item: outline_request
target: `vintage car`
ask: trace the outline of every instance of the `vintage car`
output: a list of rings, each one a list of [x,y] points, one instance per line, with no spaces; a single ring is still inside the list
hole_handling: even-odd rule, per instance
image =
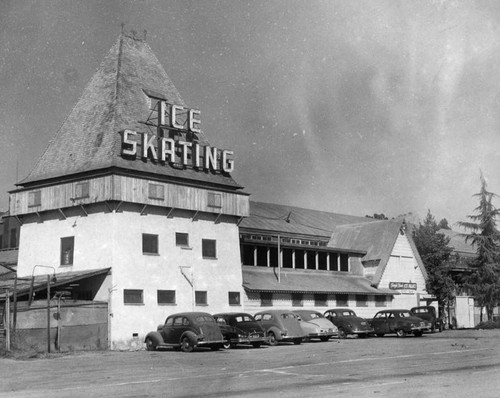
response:
[[[221,330],[225,340],[224,345],[226,349],[236,346],[238,344],[250,344],[254,347],[257,348],[267,341],[266,333],[259,323],[258,324],[251,315],[246,313],[235,313],[219,313],[213,315]]]
[[[335,308],[327,310],[323,315],[334,324],[338,329],[338,337],[342,339],[347,337],[349,335],[356,335],[361,338],[367,337],[374,331],[367,320],[357,316],[355,312],[348,308]]]
[[[305,334],[295,316],[291,311],[285,310],[269,310],[256,313],[254,316],[255,320],[261,325],[266,332],[266,337],[267,335],[269,345],[274,346],[278,344],[278,342],[292,342],[295,344],[300,344],[305,336]]]
[[[147,334],[145,338],[145,342],[147,350],[152,351],[160,347],[168,347],[179,348],[185,352],[191,352],[197,347],[209,347],[213,350],[218,350],[223,346],[224,340],[223,336],[219,327],[212,315],[202,312],[185,312],[171,315],[167,317],[165,324],[159,325],[157,331],[153,331]]]
[[[307,339],[318,338],[322,341],[328,341],[328,339],[337,334],[337,327],[327,319],[319,312],[312,310],[294,310],[293,312],[296,316],[299,321],[301,327],[305,334]]]
[[[442,332],[443,326],[441,319],[437,315],[435,307],[431,306],[421,306],[417,307],[414,307],[409,310],[413,315],[425,320],[431,323],[431,327],[430,331],[433,332],[438,332],[436,331]]]
[[[381,337],[387,334],[395,333],[399,337],[403,337],[411,332],[417,337],[421,337],[424,331],[430,330],[431,326],[430,322],[428,322],[420,318],[414,316],[409,310],[399,309],[392,309],[388,310],[379,311],[373,318],[371,322],[374,331],[377,336]]]

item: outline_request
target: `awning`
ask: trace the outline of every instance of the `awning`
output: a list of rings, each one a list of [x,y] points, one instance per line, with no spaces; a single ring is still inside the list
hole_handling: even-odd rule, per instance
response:
[[[394,295],[399,293],[382,289],[378,289],[372,286],[370,280],[364,277],[356,275],[328,271],[308,270],[281,269],[278,283],[278,269],[274,268],[251,266],[243,266],[243,286],[246,291],[251,292],[299,293],[353,294],[380,295]]]
[[[56,280],[50,282],[50,288],[53,289],[88,278],[101,275],[108,274],[112,268],[101,268],[103,269],[98,269],[82,271],[76,271],[61,273],[55,273]],[[28,276],[26,277],[18,277],[16,289],[18,296],[29,294],[32,278],[33,277]],[[6,289],[9,289],[9,296],[12,296],[14,292],[15,280],[15,275],[13,275],[8,279],[0,280],[0,297],[5,297]],[[47,289],[47,274],[42,275],[34,275],[33,292],[41,291]],[[49,274],[52,279],[53,274],[49,273]]]

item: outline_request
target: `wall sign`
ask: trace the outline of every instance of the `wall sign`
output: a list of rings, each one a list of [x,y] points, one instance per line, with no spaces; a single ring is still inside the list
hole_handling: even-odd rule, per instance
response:
[[[397,282],[390,282],[389,285],[389,289],[394,290],[417,290],[417,283]]]

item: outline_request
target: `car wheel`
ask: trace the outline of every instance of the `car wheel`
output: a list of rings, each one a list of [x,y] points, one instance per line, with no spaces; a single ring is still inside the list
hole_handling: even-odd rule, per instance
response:
[[[399,328],[396,332],[397,337],[404,337],[405,335],[405,334],[404,330],[400,329]]]
[[[146,346],[146,349],[149,351],[155,351],[156,349],[156,347],[152,339],[148,337],[145,342]]]
[[[218,343],[217,345],[213,345],[210,347],[212,351],[219,351],[221,347]]]
[[[417,337],[421,337],[423,334],[423,332],[421,331],[414,331],[414,336]]]
[[[279,343],[278,342],[274,333],[275,332],[269,331],[271,332],[268,332],[269,345],[271,346],[275,346]]]
[[[320,341],[325,342],[329,340],[329,337],[325,336],[321,336],[323,337],[320,337]]]
[[[223,346],[224,350],[225,348],[226,350],[231,348],[232,346],[232,345],[229,340],[225,341],[224,340]]]
[[[383,337],[384,335],[384,333],[377,333],[375,334],[379,337]]]
[[[255,342],[251,344],[253,345],[252,346],[255,348],[260,348],[261,344],[260,342]]]
[[[300,345],[302,342],[302,338],[297,338],[293,340],[293,343],[296,345]]]
[[[338,338],[341,339],[345,339],[347,336],[346,332],[344,328],[340,327],[339,329],[338,327]]]
[[[181,342],[181,350],[184,352],[191,352],[194,350],[194,346],[193,345],[188,337],[184,337]]]
[[[368,335],[364,333],[360,333],[359,335],[358,333],[358,338],[367,338],[368,336]]]

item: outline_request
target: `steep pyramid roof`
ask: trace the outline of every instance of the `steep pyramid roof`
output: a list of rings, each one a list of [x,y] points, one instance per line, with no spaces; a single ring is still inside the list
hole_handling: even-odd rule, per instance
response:
[[[163,179],[186,180],[190,182],[221,185],[228,189],[237,189],[242,188],[227,173],[202,171],[191,168],[174,167],[156,162],[126,159],[121,156],[121,131],[127,129],[139,132],[151,132],[156,129],[147,128],[146,122],[151,113],[148,93],[152,92],[171,103],[184,106],[184,102],[151,49],[144,40],[128,34],[121,34],[83,92],[81,97],[28,176],[17,185],[31,185],[83,173],[93,172],[113,167],[131,172],[152,174]],[[209,144],[202,131],[198,136],[198,142],[202,145]]]

